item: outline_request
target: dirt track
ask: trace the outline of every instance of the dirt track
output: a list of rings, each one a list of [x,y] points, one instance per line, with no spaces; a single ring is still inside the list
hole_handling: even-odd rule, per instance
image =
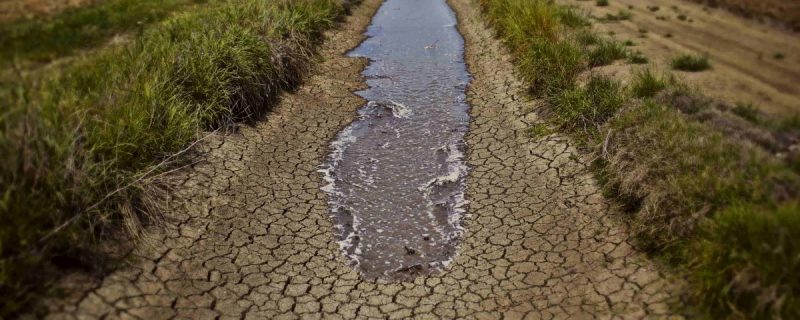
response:
[[[621,10],[628,10],[633,13],[631,20],[611,22],[596,22],[593,27],[601,33],[613,32],[613,37],[621,41],[630,40],[637,44],[630,49],[642,51],[659,69],[669,70],[669,59],[684,53],[707,54],[710,58],[713,69],[696,73],[675,71],[679,76],[698,86],[705,94],[732,104],[741,103],[750,103],[770,114],[781,116],[800,114],[800,34],[783,30],[740,17],[722,9],[711,9],[698,4],[675,0],[613,0],[608,7],[597,7],[593,1],[558,0],[563,4],[577,5],[595,17],[604,17],[608,14],[616,14]],[[613,74],[628,71],[622,60],[615,66],[604,67],[602,72]],[[774,57],[778,52],[784,56],[781,60]],[[657,11],[651,11],[648,7],[658,7]],[[646,31],[645,36],[641,36],[640,30]],[[683,14],[686,20],[678,19]]]
[[[350,92],[364,86],[360,74],[365,62],[342,55],[357,45],[380,0],[366,0],[347,21],[346,25],[329,34],[316,71],[296,93],[287,94],[266,120],[232,135],[216,136],[199,148],[205,161],[173,176],[177,188],[166,214],[171,227],[151,235],[151,246],[140,245],[128,266],[97,282],[95,288],[54,304],[51,319],[89,317],[165,319],[170,318],[327,318],[522,318],[634,318],[667,316],[681,281],[668,280],[628,244],[629,237],[602,196],[580,157],[565,137],[554,135],[535,141],[525,130],[539,119],[534,112],[538,104],[524,97],[524,86],[513,77],[513,65],[467,1],[452,1],[467,47],[467,61],[474,78],[468,92],[473,118],[467,138],[467,160],[473,168],[467,182],[470,215],[466,222],[467,234],[449,271],[406,283],[363,280],[347,266],[334,240],[319,168],[336,133],[356,117],[355,110],[365,102]]]

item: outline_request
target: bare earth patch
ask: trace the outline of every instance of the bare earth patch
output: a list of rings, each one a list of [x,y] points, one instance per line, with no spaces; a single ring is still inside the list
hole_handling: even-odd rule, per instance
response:
[[[685,53],[708,55],[712,69],[700,72],[675,72],[680,76],[697,85],[709,96],[731,103],[752,103],[767,113],[782,116],[800,113],[800,56],[800,34],[773,27],[735,15],[723,9],[713,9],[699,4],[673,0],[612,0],[607,7],[597,7],[593,1],[558,0],[562,4],[576,5],[597,17],[604,17],[608,14],[616,14],[621,10],[627,10],[633,13],[631,20],[608,22],[595,22],[593,27],[601,33],[610,34],[619,41],[631,40],[636,44],[629,49],[641,51],[650,61],[661,69],[668,70],[671,59]],[[618,71],[615,65],[601,68],[602,72],[614,74]],[[619,68],[623,73],[630,68]]]
[[[735,13],[740,15],[783,25],[795,31],[800,31],[800,2],[796,1],[776,0],[690,0],[693,1],[715,7],[725,8]]]

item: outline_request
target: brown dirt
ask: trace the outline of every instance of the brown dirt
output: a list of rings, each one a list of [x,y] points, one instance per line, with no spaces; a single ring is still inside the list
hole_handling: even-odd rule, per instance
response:
[[[633,20],[614,22],[596,22],[593,27],[601,33],[613,32],[613,36],[619,40],[633,40],[636,44],[631,50],[641,50],[659,69],[670,70],[669,61],[674,57],[684,53],[708,54],[712,64],[712,70],[693,73],[676,71],[678,75],[696,85],[710,97],[731,103],[753,103],[768,114],[784,116],[800,113],[800,34],[776,28],[743,18],[721,9],[711,9],[698,4],[674,0],[612,0],[609,7],[597,7],[593,1],[558,0],[563,4],[577,5],[597,17],[603,17],[608,13],[614,14],[633,5]],[[626,73],[631,69],[618,63],[619,71],[614,66],[601,68],[608,73]],[[655,12],[648,10],[647,6],[658,6],[659,10]],[[679,13],[687,16],[686,22],[678,19]],[[776,53],[786,55],[783,59],[773,58]],[[646,37],[640,37],[640,29],[647,30]],[[678,6],[676,11],[671,6]]]
[[[482,22],[475,7],[464,1],[452,1],[467,46],[466,59],[474,79],[467,92],[472,107],[467,159],[473,168],[467,180],[470,215],[465,222],[467,230],[458,254],[447,271],[406,282],[362,279],[346,262],[334,238],[321,174],[316,172],[329,151],[328,144],[343,127],[357,116],[355,110],[365,102],[351,92],[365,86],[359,73],[367,62],[342,55],[357,44],[381,0],[367,0],[349,17],[346,25],[329,35],[316,70],[296,92],[285,95],[265,121],[243,128],[236,134],[216,136],[197,150],[205,161],[174,175],[175,190],[165,215],[170,223],[166,229],[152,230],[126,266],[97,282],[94,288],[51,303],[51,319],[72,319],[84,317],[168,319],[244,318],[248,319],[311,318],[340,319],[365,318],[532,318],[667,318],[683,282],[668,278],[632,246],[625,225],[617,222],[615,210],[605,201],[579,153],[565,137],[556,134],[531,139],[526,129],[542,120],[533,112],[542,105],[525,97],[525,86],[514,77],[510,57]]]
[[[28,18],[36,16],[45,16],[55,14],[69,8],[77,7],[101,2],[103,0],[0,0],[0,23],[5,23],[22,18]]]
[[[690,0],[692,1],[714,7],[724,8],[732,12],[745,17],[758,19],[768,23],[772,23],[785,26],[795,31],[800,31],[800,1],[778,0]]]

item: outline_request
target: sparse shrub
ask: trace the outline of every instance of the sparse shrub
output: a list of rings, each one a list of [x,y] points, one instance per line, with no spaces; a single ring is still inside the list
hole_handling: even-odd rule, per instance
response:
[[[686,54],[678,56],[671,61],[671,67],[676,70],[695,72],[706,70],[712,67],[711,66],[708,57],[704,55],[695,55]]]
[[[621,43],[611,40],[602,41],[588,53],[589,66],[594,67],[607,65],[616,60],[625,58],[627,55],[627,51]]]
[[[782,60],[786,57],[785,56],[784,54],[780,52],[777,52],[773,54],[773,58],[777,60]]]
[[[622,43],[626,46],[635,46],[635,43],[631,40],[627,40]]]
[[[684,14],[679,14],[677,17],[678,19],[682,21],[686,21],[687,20],[687,16]]]
[[[673,36],[673,34],[672,33],[669,33],[665,34],[665,37],[668,38],[672,38]]]
[[[596,0],[596,5],[599,6],[607,6],[609,5],[609,1],[607,0]]]
[[[653,6],[648,6],[647,8],[652,12],[656,12],[660,10],[660,7],[655,5]]]

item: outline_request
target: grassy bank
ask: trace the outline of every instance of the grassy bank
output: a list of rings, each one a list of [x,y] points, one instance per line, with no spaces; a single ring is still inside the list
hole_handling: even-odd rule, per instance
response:
[[[541,0],[478,0],[484,15],[516,59],[520,76],[530,84],[532,94],[543,98],[550,106],[549,120],[599,156],[593,167],[608,196],[619,201],[628,213],[641,247],[687,273],[698,309],[691,311],[711,317],[800,318],[800,282],[795,275],[800,269],[800,241],[795,236],[800,225],[797,200],[800,178],[790,164],[748,141],[730,136],[701,120],[716,117],[710,101],[671,76],[644,69],[635,74],[629,86],[607,77],[590,75],[582,82],[580,75],[595,67],[628,57],[629,64],[639,60],[621,44],[596,36],[578,19],[572,9]]]
[[[321,32],[331,27],[346,11],[348,3],[338,0],[259,1],[246,0],[199,7],[176,15],[150,27],[128,45],[110,48],[78,59],[56,70],[49,70],[0,88],[0,152],[3,156],[0,172],[0,298],[3,302],[0,318],[6,318],[34,303],[54,278],[55,271],[72,266],[87,266],[93,251],[93,244],[103,240],[107,232],[127,225],[133,234],[139,221],[148,220],[148,197],[142,197],[150,188],[146,180],[170,167],[162,162],[191,144],[204,131],[224,127],[236,121],[262,114],[280,91],[296,84],[306,69],[313,49],[321,39]]]
[[[76,50],[96,47],[108,41],[113,35],[139,32],[148,25],[159,22],[175,11],[193,4],[207,2],[207,0],[174,0],[152,1],[122,0],[109,0],[93,5],[69,9],[55,15],[22,20],[0,25],[0,68],[6,68],[16,61],[45,62],[68,55]]]

